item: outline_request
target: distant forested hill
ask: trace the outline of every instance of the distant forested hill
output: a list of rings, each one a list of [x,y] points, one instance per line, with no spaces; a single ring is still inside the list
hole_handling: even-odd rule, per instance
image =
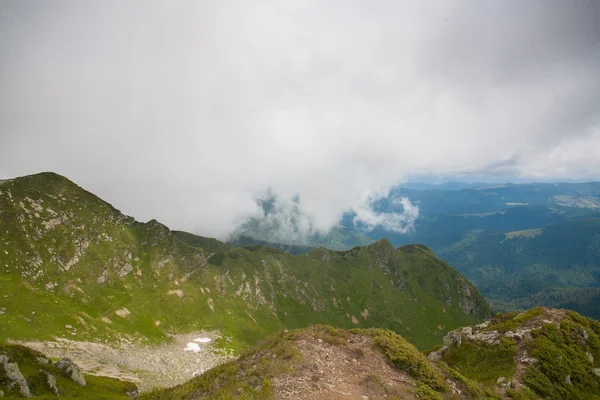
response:
[[[409,185],[394,189],[387,198],[374,203],[375,210],[381,212],[400,212],[397,198],[406,197],[419,206],[420,215],[412,232],[407,234],[388,231],[380,227],[369,231],[353,224],[353,213],[343,217],[343,228],[332,231],[333,240],[315,237],[310,239],[310,245],[340,248],[346,248],[386,238],[395,246],[416,243],[424,244],[474,282],[496,309],[503,310],[517,310],[542,305],[550,307],[567,307],[600,319],[599,235],[600,231],[600,183],[541,183],[476,186],[468,184],[453,183],[448,185]],[[253,239],[268,237],[257,228],[260,224],[246,226],[245,237]]]

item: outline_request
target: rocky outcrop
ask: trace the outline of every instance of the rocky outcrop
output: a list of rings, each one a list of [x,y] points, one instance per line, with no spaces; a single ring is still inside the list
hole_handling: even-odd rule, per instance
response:
[[[69,377],[75,382],[82,386],[86,386],[86,382],[81,371],[77,365],[73,363],[70,358],[63,358],[56,363],[55,366],[60,369],[64,371],[67,375]]]
[[[43,375],[45,376],[47,385],[54,394],[58,396],[59,395],[59,391],[57,386],[56,385],[56,379],[53,375],[46,371],[42,370],[38,371]]]
[[[439,349],[430,353],[428,357],[430,360],[435,361],[439,360],[448,349],[452,346],[459,347],[462,343],[463,340],[476,341],[484,342],[488,344],[499,344],[501,335],[496,330],[488,331],[483,331],[489,325],[489,321],[486,322],[472,327],[471,326],[457,329],[449,332],[443,339],[444,345]]]
[[[6,355],[2,354],[0,357],[0,371],[3,371],[5,378],[9,381],[8,386],[10,390],[13,386],[18,386],[21,394],[25,397],[32,397],[31,393],[26,380],[20,371],[17,363],[11,363],[10,358]]]

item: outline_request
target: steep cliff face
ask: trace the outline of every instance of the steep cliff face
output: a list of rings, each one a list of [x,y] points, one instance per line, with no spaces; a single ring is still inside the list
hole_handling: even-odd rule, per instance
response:
[[[52,173],[44,173],[0,182],[0,288],[0,339],[50,339],[64,337],[74,340],[133,340],[155,342],[165,340],[168,334],[204,330],[219,330],[224,335],[218,346],[236,350],[278,329],[302,327],[312,323],[326,323],[344,327],[384,327],[400,332],[422,348],[438,343],[448,330],[481,321],[489,315],[489,307],[474,287],[461,275],[436,257],[425,246],[408,246],[395,250],[387,240],[341,253],[321,248],[296,257],[265,246],[231,249],[215,240],[198,242],[212,244],[208,250],[181,242],[166,226],[154,221],[140,223],[63,177]]]

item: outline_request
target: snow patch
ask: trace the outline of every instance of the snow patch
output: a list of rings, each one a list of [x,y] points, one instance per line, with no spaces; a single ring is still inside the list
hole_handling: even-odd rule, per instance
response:
[[[201,349],[199,345],[197,343],[193,342],[188,342],[185,348],[184,347],[184,351],[193,351],[191,352],[197,353],[201,351]]]
[[[191,351],[195,353],[197,353],[201,351],[201,346],[197,343],[208,343],[213,339],[206,337],[200,337],[193,339],[193,341],[187,343],[186,348],[185,346],[184,351]]]

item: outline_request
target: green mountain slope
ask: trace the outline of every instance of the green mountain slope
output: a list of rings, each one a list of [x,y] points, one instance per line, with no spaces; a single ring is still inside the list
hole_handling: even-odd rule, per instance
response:
[[[463,375],[478,382],[497,387],[500,393],[515,399],[600,399],[600,322],[587,318],[573,311],[541,308],[536,308],[520,314],[512,313],[501,315],[483,324],[464,328],[450,332],[444,340],[445,344],[439,349],[429,354],[429,359],[443,361]]]
[[[210,253],[223,252],[230,250],[230,246],[216,239],[195,235],[187,232],[181,231],[172,231],[173,235],[178,239],[183,242],[193,247],[201,248],[206,252]]]
[[[251,344],[264,335],[281,329],[302,327],[312,323],[327,323],[342,327],[382,327],[397,331],[421,347],[433,346],[450,329],[482,320],[489,315],[489,307],[475,288],[460,274],[423,247],[413,246],[395,249],[386,240],[344,252],[316,249],[304,255],[295,256],[264,246],[230,249],[214,240],[192,247],[178,238],[186,235],[172,232],[158,222],[139,223],[63,177],[49,172],[5,181],[0,184],[0,268],[0,339],[50,339],[61,336],[76,340],[118,340],[124,337],[153,342],[168,340],[167,334],[205,329],[222,331],[226,338],[219,344],[233,350]]]

